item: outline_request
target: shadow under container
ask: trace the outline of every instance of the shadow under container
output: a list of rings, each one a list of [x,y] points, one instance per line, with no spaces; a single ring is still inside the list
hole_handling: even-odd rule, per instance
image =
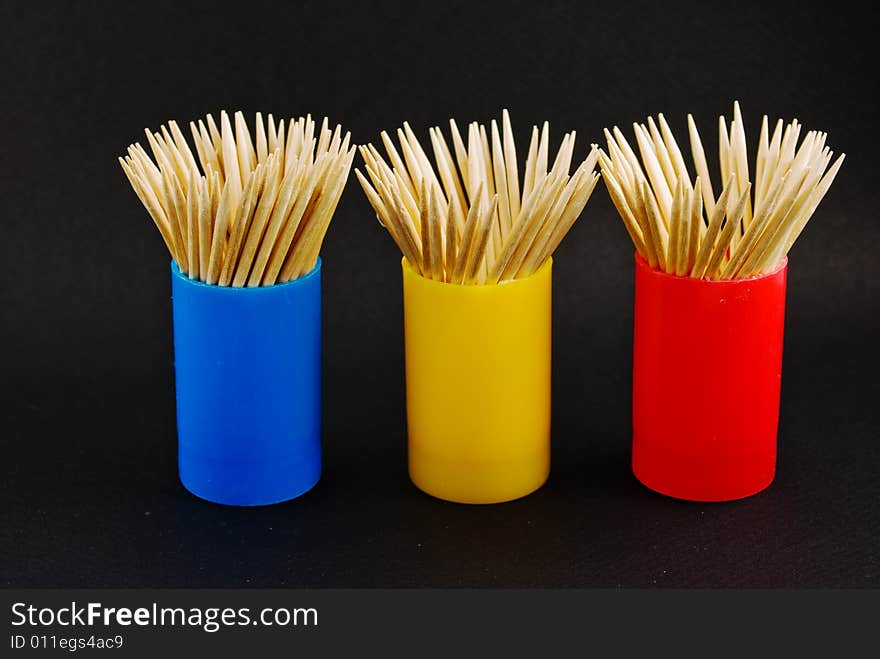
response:
[[[267,505],[292,499],[311,489],[319,480],[321,469],[320,421],[321,411],[321,259],[308,274],[289,282],[263,287],[239,288],[211,285],[190,279],[172,262],[172,287],[179,471],[182,484],[194,495],[216,503],[241,506]]]
[[[696,501],[729,501],[750,496],[770,486],[775,474],[782,360],[787,260],[771,273],[747,279],[719,281],[674,276],[652,269],[642,257],[636,254],[633,374],[633,408],[632,469],[637,479],[652,490],[677,498]]]
[[[444,500],[474,504],[497,503],[520,498],[540,488],[549,476],[550,462],[552,260],[528,277],[493,285],[463,285],[438,282],[419,275],[404,258],[403,265],[408,443],[408,464],[411,481],[422,491]]]

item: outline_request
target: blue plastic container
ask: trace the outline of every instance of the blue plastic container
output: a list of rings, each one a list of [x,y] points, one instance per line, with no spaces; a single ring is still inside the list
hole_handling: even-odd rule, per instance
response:
[[[320,420],[321,306],[321,259],[311,271],[299,279],[273,286],[246,288],[221,287],[191,280],[172,262],[172,289],[180,480],[189,491],[203,499],[223,504],[245,506],[265,505],[293,499],[311,489],[319,480],[321,468]]]

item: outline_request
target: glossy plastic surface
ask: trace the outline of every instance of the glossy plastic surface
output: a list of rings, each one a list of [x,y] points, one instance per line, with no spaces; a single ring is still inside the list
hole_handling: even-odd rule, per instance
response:
[[[208,285],[188,279],[172,262],[172,287],[180,481],[195,495],[217,503],[245,506],[270,504],[294,498],[312,488],[321,476],[320,420],[321,306],[321,260],[309,274],[291,282],[268,287],[236,288]]]
[[[730,501],[755,494],[771,484],[775,472],[782,358],[787,261],[775,272],[760,277],[733,281],[712,281],[673,276],[654,270],[638,254],[636,258],[633,374],[633,420],[632,465],[635,476],[647,487],[672,497],[700,501]]]
[[[437,498],[464,503],[495,503],[519,498],[539,488],[548,477],[550,465],[551,351],[551,302],[552,262],[527,278],[497,285],[471,286],[442,283],[421,277],[403,260],[409,472],[414,485]]]

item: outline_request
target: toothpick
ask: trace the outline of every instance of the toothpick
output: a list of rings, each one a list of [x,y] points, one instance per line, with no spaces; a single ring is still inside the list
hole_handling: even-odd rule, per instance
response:
[[[721,169],[722,195],[715,201],[703,146],[692,115],[688,115],[688,129],[696,175],[693,187],[678,145],[664,117],[648,118],[647,124],[632,124],[642,158],[641,163],[618,128],[604,130],[609,152],[599,151],[598,158],[609,194],[636,249],[652,267],[683,276],[734,279],[751,276],[774,269],[790,248],[805,223],[815,210],[820,179],[830,185],[830,150],[825,146],[826,134],[811,130],[797,146],[802,127],[795,119],[786,125],[779,119],[771,136],[767,116],[763,118],[755,161],[755,184],[751,185],[743,117],[737,101],[729,129],[723,116],[719,118],[719,165]]]

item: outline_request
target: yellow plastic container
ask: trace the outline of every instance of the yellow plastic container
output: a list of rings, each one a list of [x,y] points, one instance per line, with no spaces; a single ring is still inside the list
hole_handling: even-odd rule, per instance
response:
[[[402,260],[404,299],[409,473],[413,483],[423,491],[438,498],[461,503],[495,503],[517,499],[538,489],[549,476],[550,462],[552,260],[528,278],[494,285],[461,285],[438,282],[423,277]]]

